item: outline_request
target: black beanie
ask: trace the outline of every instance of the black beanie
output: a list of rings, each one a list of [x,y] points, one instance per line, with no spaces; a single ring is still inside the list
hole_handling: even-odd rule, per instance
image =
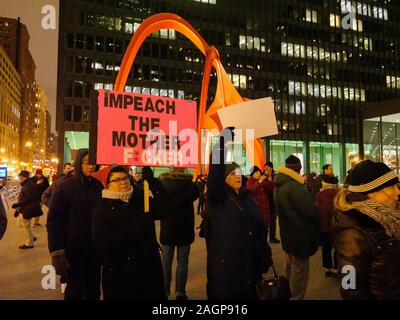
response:
[[[250,171],[250,175],[253,176],[256,172],[260,172],[261,174],[261,171],[259,167],[257,166],[253,166]]]
[[[334,185],[338,184],[338,178],[332,175],[333,176],[329,175],[323,175],[322,177],[322,181],[328,184],[334,184]]]
[[[393,185],[396,185],[399,181],[397,174],[393,171],[385,164],[381,162],[374,162],[370,160],[364,160],[355,165],[351,171],[349,177],[349,191],[353,192],[362,193],[372,193]]]
[[[226,178],[229,174],[229,173],[238,168],[240,168],[240,167],[237,163],[233,162],[234,163],[225,164],[225,173],[224,177]]]
[[[30,173],[28,171],[24,170],[22,170],[18,175],[18,176],[22,176],[23,177],[28,178],[30,177]]]
[[[296,172],[300,172],[302,168],[302,166],[299,158],[293,155],[291,155],[285,160],[286,167]]]

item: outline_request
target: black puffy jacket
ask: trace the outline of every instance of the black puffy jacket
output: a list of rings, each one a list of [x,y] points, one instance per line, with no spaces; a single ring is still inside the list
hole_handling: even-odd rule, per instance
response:
[[[24,219],[29,219],[43,215],[37,195],[37,191],[33,181],[31,179],[27,179],[21,183],[21,189],[18,198],[18,202],[14,205],[18,207],[18,212],[22,214]]]
[[[387,236],[382,226],[374,220],[358,211],[354,209],[344,213],[338,212],[334,217],[332,230],[334,243],[338,255],[339,273],[345,265],[349,265],[354,267],[356,272],[356,288],[345,290],[342,286],[340,291],[342,296],[345,300],[351,300],[400,299],[400,241],[394,238]]]
[[[194,231],[194,207],[193,203],[199,196],[199,191],[195,183],[192,182],[192,176],[188,174],[177,172],[171,172],[160,175],[160,180],[169,197],[168,210],[169,213],[167,217],[161,220],[160,229],[160,241],[163,245],[174,246],[186,246],[192,244],[194,241],[195,236]]]

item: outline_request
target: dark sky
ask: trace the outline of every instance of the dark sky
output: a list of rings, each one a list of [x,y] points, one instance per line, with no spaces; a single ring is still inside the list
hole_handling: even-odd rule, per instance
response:
[[[57,62],[58,40],[58,18],[59,0],[0,0],[0,16],[17,19],[19,15],[22,23],[26,25],[30,36],[30,50],[36,65],[36,78],[37,84],[43,87],[48,98],[48,109],[52,117],[52,132],[55,132],[56,99],[57,79]],[[42,14],[42,8],[46,5],[51,5],[55,7],[56,11],[56,30],[44,30],[42,27],[42,20],[46,14]]]

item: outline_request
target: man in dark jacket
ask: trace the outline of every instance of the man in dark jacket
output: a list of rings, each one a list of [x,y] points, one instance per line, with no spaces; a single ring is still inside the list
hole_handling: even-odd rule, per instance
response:
[[[100,296],[100,271],[101,267],[100,260],[92,242],[92,217],[94,208],[100,203],[103,186],[99,181],[90,176],[95,169],[94,165],[89,164],[88,157],[88,149],[80,149],[75,160],[75,176],[69,179],[57,187],[51,199],[47,222],[48,244],[50,255],[57,274],[66,280],[65,300],[98,300]]]
[[[177,247],[176,300],[186,300],[186,286],[188,271],[188,262],[190,249],[190,245],[194,242],[194,208],[193,203],[199,196],[199,191],[195,183],[192,182],[192,176],[175,169],[170,172],[161,175],[160,179],[171,200],[169,207],[171,214],[167,217],[161,220],[160,239],[162,246],[162,255],[165,285],[168,297],[170,293],[171,271],[175,247]]]
[[[8,222],[6,212],[3,201],[3,196],[0,190],[0,240],[2,239],[6,231]]]
[[[51,197],[55,189],[60,185],[73,176],[73,168],[70,163],[66,163],[64,166],[64,171],[60,178],[56,179],[43,193],[41,197],[41,199],[42,203],[48,207],[50,203]]]
[[[47,188],[49,188],[50,185],[47,177],[43,176],[43,172],[42,169],[37,169],[34,177],[32,177],[32,181],[36,187],[36,194],[38,199],[37,200],[40,204],[42,195]],[[38,227],[41,226],[39,221],[39,217],[35,217],[34,227]]]
[[[18,177],[21,184],[21,189],[18,198],[18,202],[12,205],[12,208],[17,210],[14,215],[16,217],[23,215],[20,217],[22,228],[24,233],[25,243],[18,248],[22,249],[30,249],[34,247],[33,242],[37,239],[32,235],[31,223],[31,219],[39,216],[43,214],[40,207],[37,196],[36,192],[36,188],[32,181],[29,177],[29,172],[24,170],[19,173]]]
[[[286,167],[279,167],[277,175],[274,180],[275,184],[274,199],[279,218],[280,232],[283,250],[286,252],[286,275],[290,282],[290,286],[293,300],[303,299],[308,285],[309,267],[309,257],[315,254],[319,245],[320,217],[318,210],[314,203],[311,195],[304,187],[304,178],[299,175],[302,167],[299,159],[291,154],[286,160]]]
[[[270,213],[269,234],[268,232],[270,244],[271,243],[278,244],[281,242],[276,238],[276,219],[277,217],[275,205],[273,199],[273,188],[268,194],[268,196]],[[273,181],[274,178],[276,174],[273,168],[273,163],[271,162],[267,162],[264,167],[264,175],[266,175],[268,179],[268,180]]]
[[[315,180],[312,185],[312,195],[315,200],[315,197],[318,192],[319,192],[322,187],[322,182],[325,176],[326,177],[334,177],[333,170],[333,168],[331,164],[325,164],[323,167],[323,171]]]

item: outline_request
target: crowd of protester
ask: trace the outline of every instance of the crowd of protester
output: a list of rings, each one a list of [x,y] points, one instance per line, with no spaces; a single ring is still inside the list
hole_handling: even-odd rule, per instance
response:
[[[348,172],[344,186],[340,186],[331,164],[324,165],[322,174],[302,175],[302,164],[298,157],[290,155],[283,166],[275,171],[270,161],[261,168],[255,165],[246,177],[238,164],[226,161],[229,145],[233,138],[233,132],[224,129],[212,151],[208,175],[201,175],[194,179],[182,169],[174,168],[156,178],[150,166],[134,173],[124,166],[97,166],[89,163],[88,149],[79,150],[73,165],[65,163],[61,177],[54,177],[51,186],[41,170],[37,170],[32,178],[28,171],[21,171],[18,176],[21,187],[17,201],[12,206],[23,232],[24,242],[19,249],[33,249],[36,239],[31,226],[40,226],[39,217],[43,215],[43,205],[48,207],[47,221],[48,247],[52,263],[61,282],[66,283],[65,300],[98,300],[102,295],[104,300],[120,299],[159,300],[170,299],[173,294],[178,301],[189,299],[186,289],[189,269],[190,250],[195,238],[195,210],[201,217],[203,222],[198,227],[200,237],[205,238],[207,251],[207,276],[206,291],[209,299],[254,300],[258,298],[257,287],[274,264],[270,244],[281,244],[285,257],[284,275],[288,281],[292,300],[302,300],[306,295],[310,274],[310,258],[322,247],[321,271],[327,277],[338,278],[338,287],[344,299],[400,299],[400,224],[398,175],[385,164],[368,160],[361,161]],[[342,268],[350,266],[355,270],[355,284],[347,288],[341,287]],[[0,240],[8,227],[6,211],[2,200],[0,204]],[[171,289],[172,269],[175,252],[177,257],[175,289]],[[158,241],[155,223],[160,220],[160,236]],[[276,236],[277,222],[279,226],[280,241]],[[193,206],[198,199],[197,211]]]

